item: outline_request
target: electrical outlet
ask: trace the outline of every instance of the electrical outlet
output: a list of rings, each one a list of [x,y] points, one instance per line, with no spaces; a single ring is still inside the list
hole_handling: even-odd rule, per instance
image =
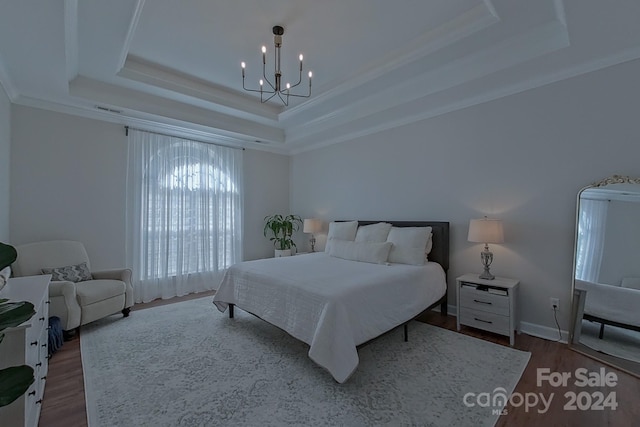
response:
[[[559,311],[559,299],[557,298],[550,298],[550,309]]]

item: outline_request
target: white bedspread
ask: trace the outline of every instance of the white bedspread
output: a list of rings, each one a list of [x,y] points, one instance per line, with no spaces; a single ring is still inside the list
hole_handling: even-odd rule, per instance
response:
[[[258,316],[311,346],[308,355],[314,362],[327,369],[338,382],[343,383],[354,372],[359,362],[356,346],[365,342],[411,319],[442,297],[446,291],[445,273],[439,264],[430,262],[422,266],[399,264],[383,265],[352,261],[332,257],[324,253],[312,253],[289,257],[250,261],[234,265],[227,271],[213,300],[218,309],[224,312],[231,303]]]

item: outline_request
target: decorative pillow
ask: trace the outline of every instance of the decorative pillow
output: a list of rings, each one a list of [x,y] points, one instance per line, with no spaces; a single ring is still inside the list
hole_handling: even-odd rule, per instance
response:
[[[356,261],[380,264],[386,264],[392,244],[388,242],[372,243],[374,242],[359,242],[334,239],[330,249],[329,255],[339,258]]]
[[[389,233],[387,241],[393,244],[389,254],[388,261],[394,263],[399,263],[415,265],[422,265],[425,263],[428,243],[432,232],[431,227],[392,227]]]
[[[388,223],[381,222],[377,223],[364,226],[359,226],[356,233],[355,240],[357,242],[386,242],[389,232],[391,229],[392,225]]]
[[[342,240],[353,241],[355,238],[358,226],[358,221],[349,221],[347,222],[332,222],[329,224],[329,228],[327,237],[327,241],[325,249],[326,254],[330,252],[330,248],[332,244],[332,240],[336,240],[337,239]]]
[[[42,274],[52,274],[52,281],[68,281],[76,283],[83,281],[92,280],[93,278],[86,262],[84,262],[77,265],[54,268],[42,268]]]

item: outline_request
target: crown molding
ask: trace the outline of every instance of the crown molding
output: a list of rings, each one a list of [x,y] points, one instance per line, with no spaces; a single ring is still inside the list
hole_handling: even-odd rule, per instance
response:
[[[553,0],[556,15],[556,19],[563,25],[567,28],[566,14],[563,0]]]
[[[178,120],[182,122],[190,122],[197,126],[204,126],[244,140],[284,144],[284,131],[280,128],[263,124],[250,120],[213,111],[208,109],[133,89],[124,88],[116,85],[99,81],[81,75],[70,83],[69,89],[70,95],[85,99],[89,102],[113,106],[117,109],[127,110],[141,114],[146,112],[156,117]]]
[[[137,0],[129,25],[125,39],[118,61],[116,69],[119,73],[125,65],[127,59],[131,44],[133,40],[138,23],[144,6],[145,0]]]
[[[547,53],[569,46],[565,27],[555,21],[533,29],[525,34],[521,34],[483,51],[473,53],[436,69],[425,72],[394,86],[386,85],[386,89],[379,91],[370,91],[368,96],[360,97],[359,101],[346,105],[337,106],[329,113],[288,129],[286,142],[292,144],[329,129],[395,108],[411,102],[483,77],[497,71],[509,68]],[[390,115],[383,115],[377,125],[385,127],[385,122],[392,122],[384,128],[392,127],[394,121]],[[423,82],[429,82],[428,86]]]
[[[254,97],[248,98],[223,87],[192,76],[181,73],[177,71],[132,55],[128,55],[122,69],[116,74],[120,77],[139,82],[209,102],[216,105],[225,107],[277,123],[280,108],[270,104],[257,104]]]
[[[170,119],[145,113],[141,114],[137,117],[126,111],[118,113],[95,109],[94,107],[83,105],[64,104],[59,102],[23,96],[18,96],[13,103],[17,105],[60,113],[127,126],[135,127],[145,130],[167,133],[179,137],[189,138],[240,148],[244,148],[284,155],[288,155],[288,150],[281,145],[265,143],[258,143],[243,139],[233,137],[223,133],[218,130],[196,125],[190,122]]]
[[[411,110],[420,112],[410,115],[406,110],[394,113],[387,111],[386,116],[388,120],[379,119],[376,125],[368,126],[361,126],[352,132],[345,132],[339,135],[327,136],[294,145],[288,141],[291,155],[311,151],[394,128],[425,120],[462,109],[523,92],[591,72],[630,61],[640,59],[640,48],[634,48],[608,56],[559,71],[553,71],[541,76],[496,89],[435,108],[429,109],[411,108]]]
[[[297,116],[309,110],[320,106],[346,93],[373,81],[393,71],[417,61],[462,39],[500,22],[500,18],[495,11],[491,2],[487,0],[481,4],[471,9],[423,35],[404,48],[382,58],[366,67],[369,71],[359,74],[325,92],[291,108],[284,110],[280,115],[280,120],[284,123],[295,120]]]
[[[72,81],[78,74],[79,68],[79,61],[78,30],[78,0],[64,0],[64,23],[65,39],[66,75],[68,82]]]
[[[3,60],[0,55],[0,87],[2,87],[7,96],[11,102],[15,102],[19,95],[18,91],[14,84],[13,84],[9,74],[6,68]]]

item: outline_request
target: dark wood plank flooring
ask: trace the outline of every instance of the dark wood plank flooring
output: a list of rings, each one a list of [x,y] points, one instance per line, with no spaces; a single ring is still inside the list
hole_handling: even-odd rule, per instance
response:
[[[531,352],[532,357],[514,392],[523,394],[530,393],[543,394],[547,400],[553,392],[553,399],[548,411],[540,414],[537,409],[543,410],[542,404],[526,411],[524,405],[519,407],[507,406],[507,414],[500,417],[496,427],[515,426],[595,426],[631,426],[640,424],[640,379],[605,365],[571,350],[565,344],[557,343],[521,334],[516,337],[516,348]],[[76,338],[65,343],[61,349],[50,361],[49,369],[39,427],[83,427],[87,426],[83,376],[79,340]],[[579,368],[585,368],[590,372],[598,371],[603,366],[607,372],[613,372],[619,377],[616,387],[576,387],[571,378],[567,387],[552,387],[547,383],[537,387],[537,368],[549,368],[551,372],[574,372]],[[563,410],[567,400],[565,392],[589,392],[602,391],[605,395],[612,391],[616,393],[618,406],[616,410],[595,411]],[[436,312],[431,312],[423,316],[418,320],[451,330],[456,330],[455,316],[441,316]],[[470,328],[463,327],[462,333],[503,345],[508,345],[508,338]],[[200,297],[213,295],[212,292],[165,300],[159,300],[144,304],[137,304],[133,311]],[[490,392],[494,390],[468,390],[472,392]]]

